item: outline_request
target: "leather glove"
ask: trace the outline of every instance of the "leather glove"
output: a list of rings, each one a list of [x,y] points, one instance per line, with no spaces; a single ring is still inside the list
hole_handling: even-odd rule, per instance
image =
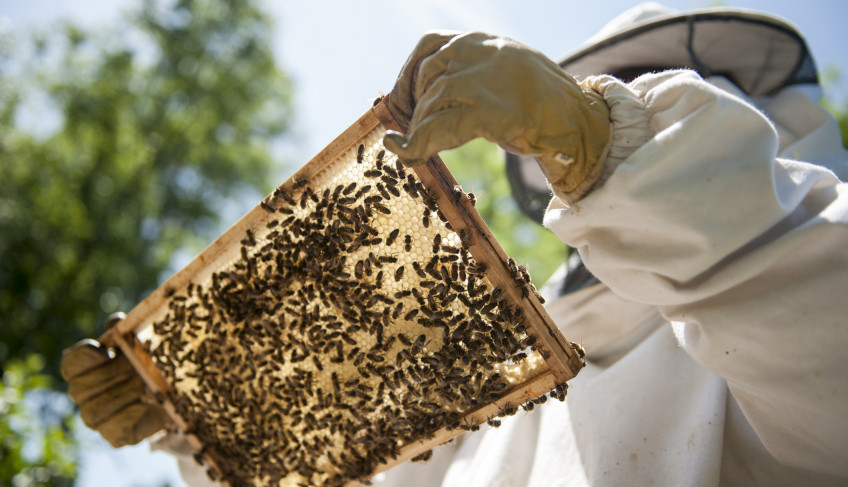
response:
[[[69,383],[69,396],[78,405],[84,423],[89,427],[96,430],[114,447],[136,444],[170,424],[170,419],[162,407],[155,403],[149,395],[143,381],[120,351],[112,352],[95,340],[84,339],[64,351],[60,368],[62,377]],[[123,313],[116,313],[107,320],[107,329],[125,317]]]
[[[611,135],[608,106],[599,94],[579,84],[556,64],[541,53],[510,39],[477,32],[460,33],[442,31],[425,34],[404,66],[388,99],[388,108],[401,125],[407,127],[406,135],[389,131],[384,140],[385,146],[409,165],[420,163],[439,151],[457,147],[477,137],[482,137],[499,145],[506,151],[536,157],[556,194],[567,202],[573,202],[585,195],[601,175]]]

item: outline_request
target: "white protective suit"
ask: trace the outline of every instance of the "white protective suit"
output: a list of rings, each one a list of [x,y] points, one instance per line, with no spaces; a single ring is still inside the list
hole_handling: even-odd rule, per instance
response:
[[[571,382],[566,402],[550,401],[532,412],[508,417],[499,429],[485,427],[435,451],[434,459],[424,464],[407,463],[373,479],[378,487],[575,486],[848,485],[848,187],[838,179],[848,177],[848,161],[835,120],[818,105],[818,86],[788,87],[777,96],[750,101],[722,77],[706,82],[687,70],[643,76],[627,86],[608,76],[587,80],[609,102],[613,123],[613,142],[604,183],[571,208],[554,199],[544,221],[564,242],[578,249],[587,267],[603,282],[549,303],[548,310],[567,338],[584,344],[590,364]]]

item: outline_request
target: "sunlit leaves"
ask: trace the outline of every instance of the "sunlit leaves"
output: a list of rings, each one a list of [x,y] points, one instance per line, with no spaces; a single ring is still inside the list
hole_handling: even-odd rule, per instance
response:
[[[0,485],[55,486],[70,486],[75,473],[75,454],[76,448],[71,429],[70,400],[51,390],[53,378],[43,373],[44,359],[39,355],[33,354],[21,359],[13,360],[5,364],[0,381]]]
[[[275,185],[268,175],[283,162],[272,160],[268,146],[287,131],[290,118],[290,82],[275,64],[270,48],[271,24],[252,2],[225,0],[150,1],[141,4],[124,23],[105,30],[88,30],[69,24],[10,43],[15,47],[0,66],[0,80],[9,89],[0,99],[0,223],[4,237],[0,241],[0,312],[2,316],[0,361],[36,350],[44,355],[49,372],[55,373],[61,350],[83,336],[98,336],[98,326],[109,312],[129,308],[162,281],[176,249],[200,250],[223,226],[216,223],[225,206],[249,193],[254,201]],[[34,99],[45,99],[43,112]]]

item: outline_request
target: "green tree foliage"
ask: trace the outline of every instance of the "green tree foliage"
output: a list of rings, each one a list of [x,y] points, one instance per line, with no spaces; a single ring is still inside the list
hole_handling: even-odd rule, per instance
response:
[[[223,205],[249,193],[253,202],[272,188],[269,144],[287,131],[290,115],[290,82],[275,65],[269,46],[272,26],[252,2],[241,0],[147,0],[125,23],[108,32],[93,33],[68,24],[32,40],[18,39],[0,55],[0,193],[0,318],[0,362],[38,352],[46,359],[47,372],[55,377],[62,350],[80,338],[101,333],[97,326],[111,312],[132,307],[163,278],[175,250],[208,243],[220,229],[215,225]],[[55,128],[45,135],[24,128],[26,117]],[[32,100],[41,97],[45,109],[34,113]]]
[[[505,175],[505,162],[496,145],[481,139],[477,139],[456,149],[440,154],[452,173],[465,191],[474,193],[477,198],[477,203],[475,207],[507,254],[515,259],[518,263],[526,266],[531,275],[533,281],[539,288],[567,257],[568,249],[553,233],[539,225],[520,212],[512,196],[508,181]]]
[[[75,471],[75,457],[76,445],[71,432],[70,401],[64,398],[65,413],[55,407],[56,393],[49,389],[54,385],[54,378],[42,373],[44,362],[41,356],[32,353],[25,361],[16,359],[7,363],[0,384],[0,486],[71,486]]]

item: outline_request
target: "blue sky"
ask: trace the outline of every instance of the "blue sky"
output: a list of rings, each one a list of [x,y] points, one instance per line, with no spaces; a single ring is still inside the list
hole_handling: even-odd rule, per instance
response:
[[[275,50],[279,63],[294,79],[296,90],[298,144],[290,148],[296,157],[311,157],[362,114],[374,97],[390,90],[397,72],[421,35],[431,29],[480,30],[511,37],[557,59],[574,50],[618,13],[641,2],[630,0],[606,0],[602,2],[567,0],[526,0],[519,2],[473,0],[435,0],[421,1],[375,0],[363,2],[335,0],[288,1],[260,0],[276,20]],[[803,31],[820,67],[836,67],[846,74],[831,92],[837,99],[848,99],[848,40],[845,21],[848,16],[848,3],[841,0],[743,0],[735,2],[721,2],[726,5],[770,12],[789,20]],[[29,0],[25,1],[0,0],[0,17],[15,30],[29,25],[44,26],[59,18],[69,18],[90,26],[107,26],[119,18],[122,12],[138,4],[135,0]],[[663,5],[679,10],[716,5],[714,1],[668,0]]]
[[[470,0],[434,0],[426,1],[378,0],[359,2],[340,0],[282,1],[263,0],[264,8],[276,18],[275,53],[282,68],[293,77],[295,89],[297,143],[286,148],[287,157],[296,167],[304,163],[364,112],[374,97],[390,90],[397,72],[420,36],[431,29],[480,30],[508,36],[531,46],[556,59],[572,51],[618,13],[640,2],[628,0],[606,0],[602,2],[567,0],[525,0],[518,2]],[[841,0],[746,0],[722,4],[770,12],[796,23],[805,35],[820,68],[838,68],[844,77],[828,91],[833,99],[848,101],[848,37],[845,33],[848,16],[848,3]],[[174,460],[164,454],[148,455],[145,446],[115,450],[87,435],[92,447],[81,467],[80,486],[128,486],[161,485],[165,479],[178,486]],[[59,19],[69,19],[90,27],[113,25],[125,10],[138,4],[135,0],[0,0],[0,30],[21,30],[31,27],[46,27]],[[663,4],[681,10],[716,5],[709,1],[669,0]]]

